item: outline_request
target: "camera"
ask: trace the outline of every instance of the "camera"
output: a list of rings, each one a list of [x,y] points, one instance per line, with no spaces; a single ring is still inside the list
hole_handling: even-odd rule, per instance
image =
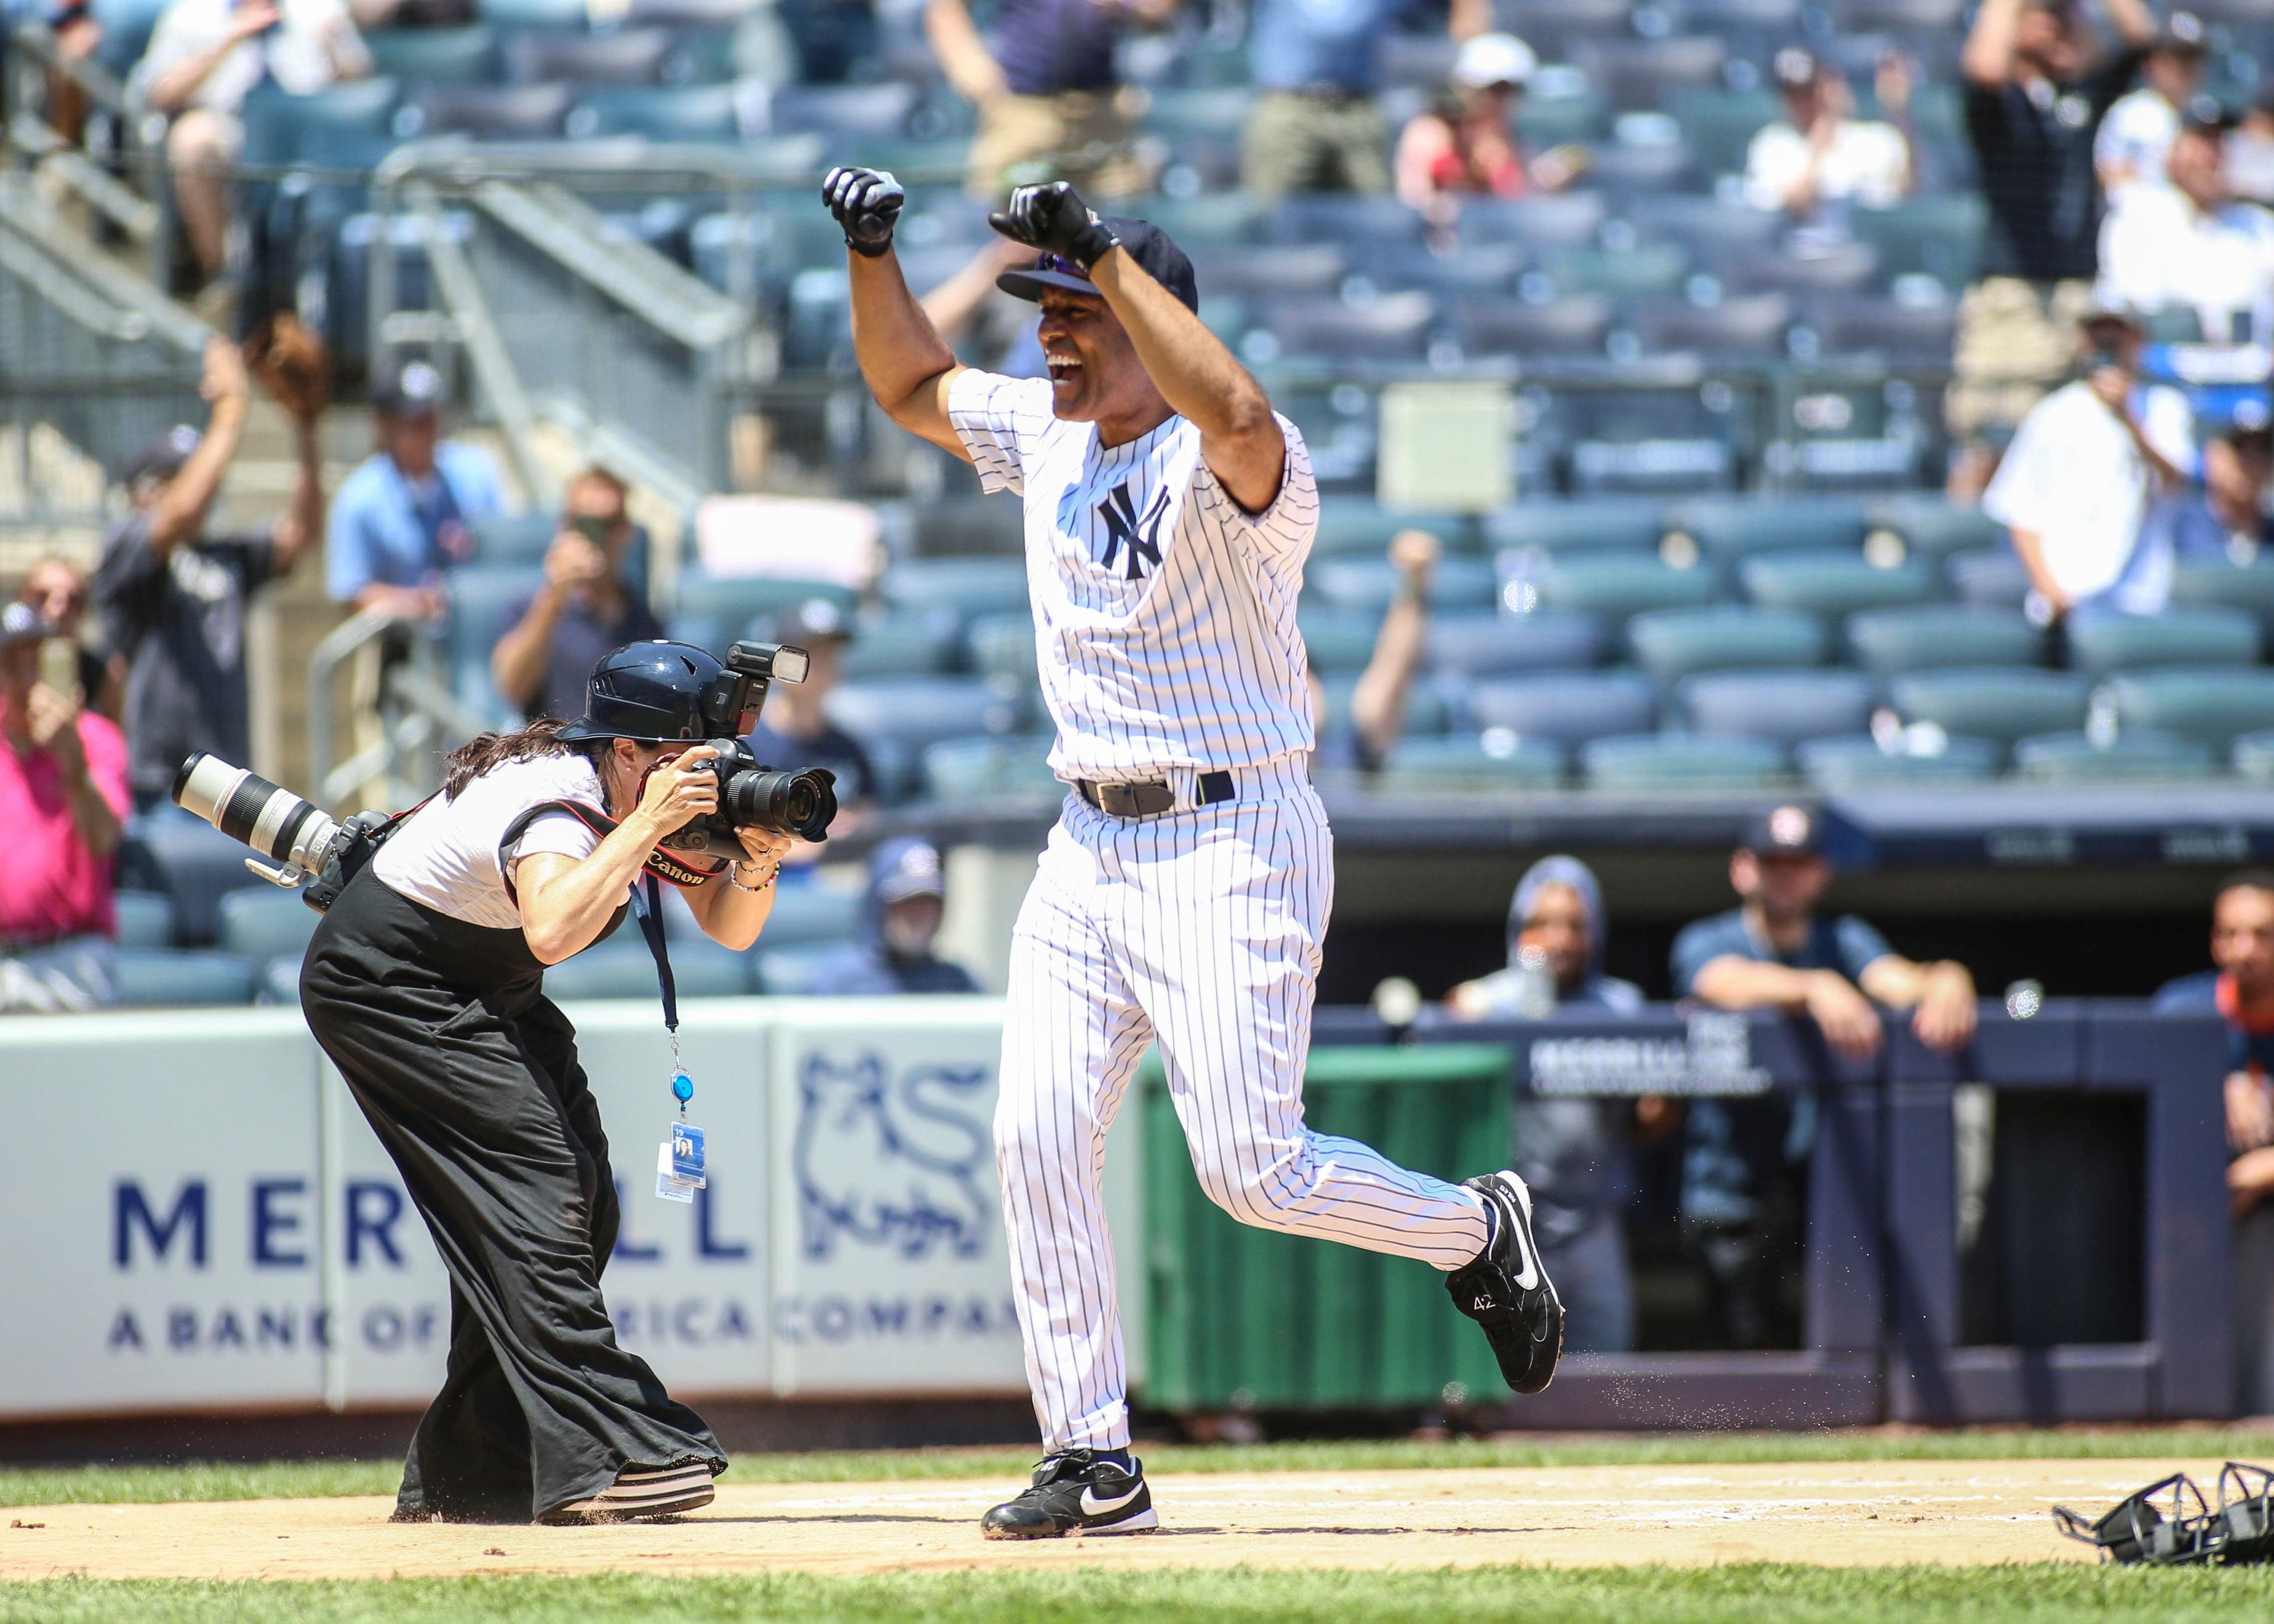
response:
[[[261,853],[270,863],[247,857],[245,866],[259,877],[285,888],[306,883],[302,898],[315,912],[325,912],[358,870],[369,861],[391,819],[384,813],[365,811],[342,823],[303,798],[248,771],[200,750],[186,757],[171,786],[171,800],[224,834]]]
[[[741,736],[755,728],[771,681],[803,682],[810,666],[808,651],[794,646],[740,640],[728,650],[724,676],[704,698],[702,710],[710,744],[719,754],[704,765],[719,778],[719,806],[715,812],[686,824],[659,843],[678,851],[740,856],[737,829],[756,828],[791,834],[813,843],[825,840],[837,810],[833,773],[817,769],[797,772],[775,771],[758,762]]]

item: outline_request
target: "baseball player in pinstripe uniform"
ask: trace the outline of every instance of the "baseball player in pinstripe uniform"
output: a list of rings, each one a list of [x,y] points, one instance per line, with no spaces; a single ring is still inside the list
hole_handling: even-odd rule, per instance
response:
[[[1133,1532],[1157,1525],[1141,1464],[1131,1456],[1123,1346],[1100,1182],[1106,1132],[1148,1043],[1158,1043],[1199,1179],[1209,1197],[1242,1222],[1417,1259],[1445,1270],[1456,1305],[1481,1323],[1511,1387],[1527,1394],[1546,1387],[1560,1355],[1562,1311],[1530,1234],[1530,1193],[1511,1172],[1450,1184],[1395,1166],[1365,1145],[1310,1132],[1300,1103],[1314,985],[1333,887],[1330,832],[1306,770],[1314,739],[1295,606],[1320,502],[1302,437],[1199,319],[1191,263],[1161,230],[1139,221],[1097,218],[1065,183],[1021,187],[991,223],[1038,256],[998,285],[1037,304],[1049,378],[1019,381],[960,366],[907,290],[891,244],[903,191],[889,174],[840,167],[823,191],[847,239],[855,353],[877,402],[904,428],[975,464],[984,489],[1021,495],[1043,696],[1058,729],[1050,764],[1072,788],[1015,929],[995,1136],[1018,1313],[1046,1455],[1029,1488],[983,1519],[990,1538]]]

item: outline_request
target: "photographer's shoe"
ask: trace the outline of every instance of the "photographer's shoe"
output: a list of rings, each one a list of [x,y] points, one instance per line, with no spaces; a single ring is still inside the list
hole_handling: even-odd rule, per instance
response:
[[[555,1507],[538,1519],[547,1525],[607,1523],[676,1516],[712,1503],[715,1494],[710,1464],[693,1460],[666,1467],[626,1466],[610,1487],[590,1498]]]
[[[1490,1207],[1494,1221],[1493,1239],[1476,1260],[1446,1276],[1447,1288],[1459,1311],[1480,1322],[1494,1351],[1505,1380],[1519,1395],[1538,1394],[1549,1385],[1562,1353],[1563,1312],[1540,1259],[1531,1223],[1531,1199],[1528,1189],[1516,1173],[1505,1171],[1463,1181]]]
[[[1047,1456],[1035,1469],[1031,1486],[1011,1500],[990,1509],[982,1519],[982,1535],[990,1539],[1021,1539],[1138,1533],[1154,1530],[1158,1524],[1140,1462],[1133,1457],[1127,1470],[1112,1461],[1098,1459],[1094,1449],[1078,1448]]]

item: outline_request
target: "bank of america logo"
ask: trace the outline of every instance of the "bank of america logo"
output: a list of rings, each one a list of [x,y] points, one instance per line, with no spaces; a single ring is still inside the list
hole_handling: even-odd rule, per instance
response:
[[[1125,578],[1133,582],[1144,577],[1148,564],[1156,571],[1161,562],[1159,530],[1168,502],[1167,486],[1158,486],[1140,516],[1127,481],[1116,487],[1095,510],[1106,532],[1098,561],[1102,568],[1111,572],[1119,559],[1125,560]]]

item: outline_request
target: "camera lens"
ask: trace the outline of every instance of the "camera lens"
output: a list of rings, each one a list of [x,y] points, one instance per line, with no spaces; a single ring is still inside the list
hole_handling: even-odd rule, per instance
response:
[[[837,809],[832,775],[823,769],[794,773],[766,770],[742,770],[727,777],[721,797],[720,812],[732,825],[793,834],[808,840],[823,839]]]

